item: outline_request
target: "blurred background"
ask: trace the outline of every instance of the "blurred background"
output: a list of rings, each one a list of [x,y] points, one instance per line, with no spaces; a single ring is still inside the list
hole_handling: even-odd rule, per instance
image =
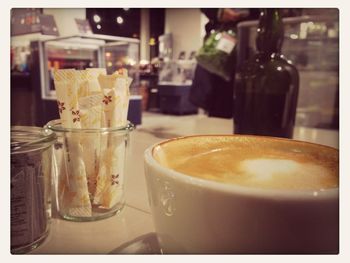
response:
[[[16,8],[11,10],[11,125],[27,125],[42,126],[51,120],[59,118],[58,114],[52,73],[53,69],[75,68],[80,69],[91,67],[105,67],[110,74],[123,67],[128,69],[130,75],[133,79],[128,119],[136,125],[142,125],[144,114],[179,115],[190,115],[207,114],[204,110],[192,104],[189,99],[189,95],[196,66],[195,56],[202,45],[209,19],[199,8],[175,8],[171,9],[159,8],[140,9],[136,8],[90,8],[68,9],[38,8]],[[296,120],[296,125],[300,126],[335,130],[339,130],[339,21],[337,9],[325,9],[284,9],[284,41],[282,52],[299,70],[300,84]],[[257,20],[243,21],[237,25],[238,42],[237,66],[241,64],[254,54]]]

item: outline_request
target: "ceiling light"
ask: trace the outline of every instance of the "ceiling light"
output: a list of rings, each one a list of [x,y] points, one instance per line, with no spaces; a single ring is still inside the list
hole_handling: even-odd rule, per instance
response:
[[[120,16],[119,15],[116,19],[116,21],[118,24],[122,24],[124,21],[124,19]]]
[[[93,19],[95,23],[99,23],[101,21],[101,17],[99,15],[95,14],[93,17]]]
[[[99,23],[96,27],[98,27],[96,28],[100,30],[101,29],[101,25]]]

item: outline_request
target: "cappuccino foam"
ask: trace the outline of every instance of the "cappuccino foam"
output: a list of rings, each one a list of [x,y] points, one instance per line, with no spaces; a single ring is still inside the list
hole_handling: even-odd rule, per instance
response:
[[[250,136],[193,136],[166,142],[159,145],[155,148],[153,153],[155,158],[161,165],[185,174],[201,178],[251,187],[275,189],[286,189],[317,190],[338,187],[338,150],[325,146],[289,140]]]

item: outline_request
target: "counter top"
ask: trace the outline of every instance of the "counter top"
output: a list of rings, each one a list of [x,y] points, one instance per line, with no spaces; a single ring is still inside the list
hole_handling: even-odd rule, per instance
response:
[[[126,246],[143,237],[150,238],[155,231],[151,217],[143,168],[143,154],[146,148],[165,139],[187,135],[204,134],[233,134],[233,119],[214,118],[201,115],[174,116],[151,113],[143,113],[142,122],[131,134],[129,153],[127,157],[125,189],[126,204],[122,212],[110,218],[93,222],[72,222],[60,219],[54,212],[51,224],[51,229],[48,237],[41,246],[31,252],[33,254],[99,254],[132,253],[147,253],[147,251],[135,251],[131,245],[127,251]],[[294,131],[294,139],[322,144],[338,148],[339,138],[339,131],[300,127],[296,127]]]

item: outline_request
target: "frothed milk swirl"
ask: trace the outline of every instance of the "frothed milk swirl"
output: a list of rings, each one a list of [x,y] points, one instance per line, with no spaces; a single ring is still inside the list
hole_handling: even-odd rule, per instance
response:
[[[258,188],[277,189],[316,190],[338,187],[339,159],[339,151],[329,147],[296,141],[264,137],[246,136],[193,136],[163,143],[154,148],[153,154],[155,158],[161,165],[185,174],[201,178],[239,185]]]

